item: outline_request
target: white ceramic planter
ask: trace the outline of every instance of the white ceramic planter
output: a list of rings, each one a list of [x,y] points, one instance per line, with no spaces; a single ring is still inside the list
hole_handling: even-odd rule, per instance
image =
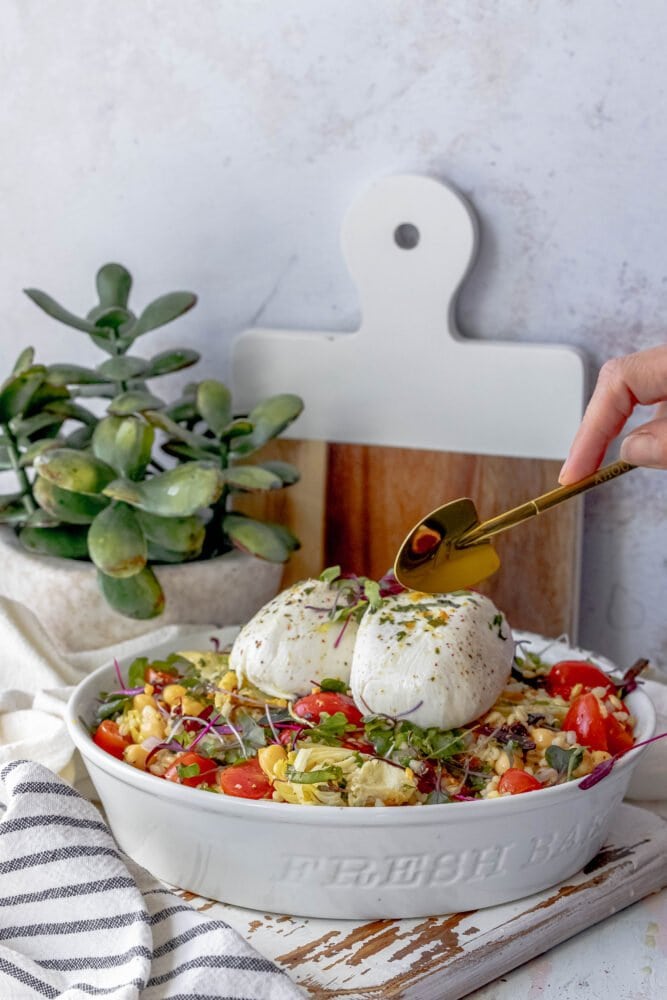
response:
[[[160,626],[174,623],[222,626],[244,622],[278,592],[283,567],[235,551],[211,560],[154,567],[166,597],[165,611],[159,618],[136,620],[122,616],[110,608],[99,590],[95,569],[90,563],[36,555],[25,550],[11,530],[3,529],[0,533],[0,595],[22,602],[34,612],[55,644],[65,653],[98,648],[142,635]]]

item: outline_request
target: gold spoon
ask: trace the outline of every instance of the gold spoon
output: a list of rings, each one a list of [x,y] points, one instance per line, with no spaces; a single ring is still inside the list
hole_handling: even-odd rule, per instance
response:
[[[472,500],[468,498],[457,499],[437,508],[419,522],[409,533],[400,548],[394,564],[394,575],[404,587],[429,593],[443,593],[469,588],[492,575],[500,566],[499,557],[488,539],[581,493],[630,471],[636,467],[624,461],[617,461],[572,484],[559,487],[481,523]]]

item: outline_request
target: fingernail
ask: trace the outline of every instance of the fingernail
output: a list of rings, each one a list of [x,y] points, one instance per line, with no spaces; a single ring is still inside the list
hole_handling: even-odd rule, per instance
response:
[[[661,461],[661,450],[660,443],[650,431],[639,430],[630,434],[623,440],[620,450],[620,459],[634,465],[652,465]]]
[[[559,473],[558,478],[559,483],[562,483],[565,476],[567,472],[568,466],[568,460],[566,460],[563,465]]]

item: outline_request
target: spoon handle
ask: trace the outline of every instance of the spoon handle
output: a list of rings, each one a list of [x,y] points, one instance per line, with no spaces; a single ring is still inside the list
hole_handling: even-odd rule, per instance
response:
[[[484,522],[463,533],[456,542],[457,548],[484,541],[579,494],[613,479],[635,468],[635,466],[623,461],[617,461],[606,466],[572,484],[561,486]]]

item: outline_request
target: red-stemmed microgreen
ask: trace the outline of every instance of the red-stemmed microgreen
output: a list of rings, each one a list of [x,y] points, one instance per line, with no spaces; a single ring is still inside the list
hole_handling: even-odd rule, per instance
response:
[[[586,790],[593,787],[610,773],[617,762],[627,754],[640,747],[649,745],[666,737],[667,733],[662,733],[642,741],[635,743],[633,746],[621,751],[602,761],[585,777],[580,782],[578,787],[582,790]]]

